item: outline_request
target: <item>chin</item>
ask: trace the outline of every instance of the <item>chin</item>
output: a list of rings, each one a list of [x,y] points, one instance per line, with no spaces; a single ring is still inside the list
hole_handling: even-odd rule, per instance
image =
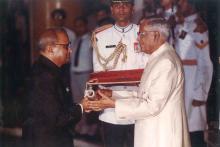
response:
[[[67,63],[70,62],[70,57],[67,57],[66,60]]]
[[[64,64],[70,63],[69,62],[69,60],[66,60]]]

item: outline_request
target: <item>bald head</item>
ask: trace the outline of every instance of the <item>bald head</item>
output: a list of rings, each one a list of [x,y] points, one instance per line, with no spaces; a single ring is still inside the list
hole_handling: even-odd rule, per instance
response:
[[[57,66],[61,66],[69,61],[69,58],[71,50],[70,50],[69,46],[70,42],[69,41],[68,36],[65,30],[61,28],[50,28],[52,29],[47,29],[40,37],[38,45],[39,45],[40,50],[40,54],[47,58],[57,65]]]
[[[59,37],[58,39],[59,35],[57,34],[61,33],[67,35],[66,31],[62,28],[49,28],[51,29],[47,29],[40,37],[38,44],[38,46],[41,52],[44,51],[45,51],[45,50],[48,45],[52,45],[56,43],[57,41],[58,43]]]

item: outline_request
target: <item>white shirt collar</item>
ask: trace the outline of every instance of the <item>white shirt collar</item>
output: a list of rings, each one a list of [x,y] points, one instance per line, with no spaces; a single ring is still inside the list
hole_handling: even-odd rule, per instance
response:
[[[115,30],[121,33],[127,33],[128,32],[133,28],[133,24],[130,24],[125,27],[121,27],[115,24],[114,26],[113,26]]]

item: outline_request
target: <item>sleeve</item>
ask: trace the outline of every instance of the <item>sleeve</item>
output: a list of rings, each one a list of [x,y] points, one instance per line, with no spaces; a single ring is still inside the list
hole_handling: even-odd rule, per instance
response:
[[[145,92],[148,93],[147,98],[141,98],[121,100],[116,100],[116,105],[115,109],[116,113],[116,117],[119,119],[127,119],[136,120],[148,117],[156,116],[157,115],[162,111],[166,104],[169,99],[170,95],[172,92],[174,88],[174,86],[173,81],[174,83],[176,76],[177,78],[175,67],[174,69],[174,64],[170,63],[172,62],[168,60],[161,60],[161,62],[156,65],[154,65],[155,67],[149,76],[152,78],[145,82],[149,82],[151,83],[149,89],[145,89]]]
[[[137,91],[136,90],[130,91],[125,90],[121,91],[119,91],[113,90],[112,93],[112,97],[116,99],[132,99],[137,97]]]
[[[98,38],[96,33],[96,36],[94,36],[96,41],[94,41],[92,42],[93,50],[93,68],[94,72],[101,71],[103,71],[103,69],[99,62],[98,55],[98,50],[100,50],[100,45],[99,45],[101,40],[99,39]]]
[[[83,109],[81,105],[77,104],[73,104],[73,106],[68,110],[70,111],[60,111],[57,116],[56,119],[56,126],[61,127],[69,126],[73,126],[80,121],[81,118],[83,113]]]
[[[93,48],[93,59],[92,57],[93,61],[93,68],[94,72],[97,71],[98,71],[99,67],[98,65],[98,63],[99,65],[98,60],[96,52],[96,50],[97,49]]]
[[[199,38],[194,42],[196,47],[197,55],[197,60],[198,62],[196,74],[196,79],[195,81],[193,98],[197,100],[204,101],[206,101],[208,96],[208,94],[210,87],[212,79],[213,70],[213,66],[210,58],[209,47],[208,32],[204,32],[206,33],[200,34],[200,37],[196,37]]]

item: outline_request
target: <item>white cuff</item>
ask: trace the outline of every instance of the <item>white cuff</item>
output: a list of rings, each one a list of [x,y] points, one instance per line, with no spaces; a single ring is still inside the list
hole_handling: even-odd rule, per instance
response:
[[[81,109],[82,115],[83,113],[83,108],[82,104],[79,103],[78,105],[82,108]]]

